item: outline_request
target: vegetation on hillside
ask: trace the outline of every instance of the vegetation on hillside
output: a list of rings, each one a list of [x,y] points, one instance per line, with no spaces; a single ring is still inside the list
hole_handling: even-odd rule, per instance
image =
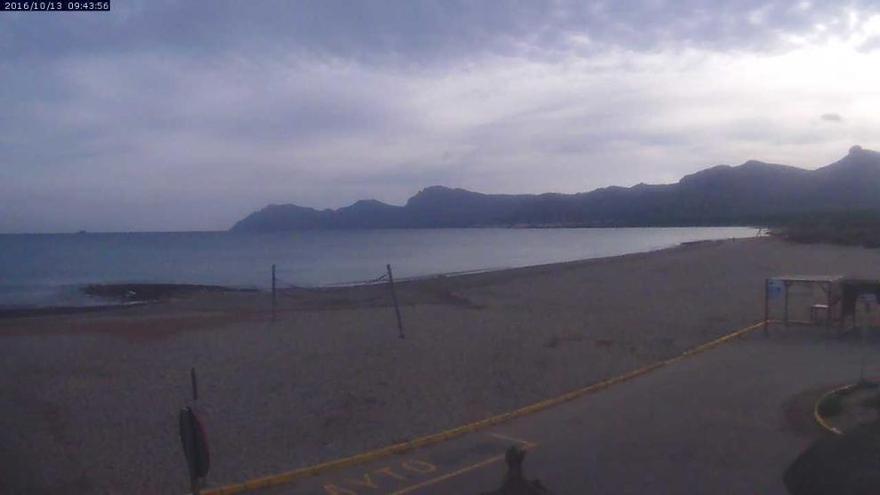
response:
[[[790,241],[805,243],[815,243],[822,242],[845,245],[854,245],[875,248],[880,247],[880,211],[852,211],[850,212],[827,212],[802,215],[779,224],[772,229],[772,233]]]

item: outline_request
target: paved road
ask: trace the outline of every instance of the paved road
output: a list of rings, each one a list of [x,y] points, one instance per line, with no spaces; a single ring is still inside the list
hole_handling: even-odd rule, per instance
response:
[[[880,340],[830,339],[817,331],[794,328],[765,337],[758,332],[738,341],[686,359],[592,395],[496,427],[417,451],[260,492],[265,495],[290,494],[358,495],[379,493],[446,495],[476,494],[497,488],[504,472],[502,454],[510,444],[519,444],[530,450],[525,463],[527,477],[539,479],[558,494],[784,494],[781,475],[785,467],[813,440],[825,434],[812,420],[812,404],[822,390],[857,378],[864,358],[870,375],[880,375]]]

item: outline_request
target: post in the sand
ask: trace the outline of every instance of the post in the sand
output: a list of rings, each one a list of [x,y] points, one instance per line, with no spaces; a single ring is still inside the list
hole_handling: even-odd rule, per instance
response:
[[[198,392],[197,379],[196,372],[194,366],[191,369],[191,377],[192,395],[193,401],[198,400]]]
[[[193,366],[190,372],[192,390],[193,406],[182,408],[179,415],[179,434],[187,464],[188,471],[190,478],[190,485],[193,495],[200,495],[201,487],[210,467],[210,457],[205,430],[197,414],[193,408],[198,396],[197,375]]]
[[[186,407],[180,410],[179,418],[180,436],[190,478],[190,485],[193,495],[199,495],[203,481],[209,470],[210,464],[210,459],[205,432],[201,422],[191,407]]]
[[[769,317],[769,296],[770,298],[769,290],[770,280],[765,278],[764,289],[764,313],[763,328],[763,332],[765,336],[769,335],[768,331]]]
[[[399,306],[398,300],[396,294],[391,266],[390,264],[386,264],[390,290],[395,310],[399,332],[399,338],[403,339],[405,338]]]
[[[276,318],[276,265],[272,263],[271,272],[271,279],[272,301],[272,312],[271,319],[274,321]]]

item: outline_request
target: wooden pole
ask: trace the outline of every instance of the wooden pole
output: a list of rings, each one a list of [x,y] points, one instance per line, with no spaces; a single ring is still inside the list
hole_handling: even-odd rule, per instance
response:
[[[854,295],[855,299],[853,303],[852,320],[852,326],[850,330],[854,331],[861,328],[861,324],[858,318],[858,305],[860,298],[861,293],[858,290]]]
[[[194,367],[191,367],[191,376],[192,398],[194,402],[198,400],[198,396],[197,375]],[[191,489],[192,495],[201,495],[200,482],[199,478],[195,476],[191,476]]]
[[[191,367],[191,377],[192,395],[193,401],[198,400],[198,391],[196,371],[194,367]]]
[[[789,320],[789,288],[790,282],[786,280],[784,283],[784,324],[786,328],[788,328]]]
[[[769,309],[769,279],[765,279],[764,292],[764,318],[763,331],[765,336],[769,335],[768,331]]]
[[[276,317],[276,265],[273,263],[271,271],[272,272],[271,277],[272,301],[272,321],[275,321]]]
[[[190,477],[191,495],[200,495],[205,476],[208,469],[208,454],[204,436],[194,412],[195,404],[193,403],[190,407],[185,407],[180,411],[179,420],[180,428],[179,432]],[[198,399],[197,377],[195,368],[191,367],[190,373],[193,399],[194,403]]]
[[[827,281],[826,286],[826,307],[827,305],[826,314],[826,333],[830,331],[831,327],[832,309],[832,294],[831,296],[832,288],[832,283]]]
[[[386,265],[389,282],[389,285],[395,310],[398,328],[399,330],[399,338],[403,339],[405,338],[399,306],[398,300],[396,294],[393,277],[391,266],[392,265],[388,264]]]

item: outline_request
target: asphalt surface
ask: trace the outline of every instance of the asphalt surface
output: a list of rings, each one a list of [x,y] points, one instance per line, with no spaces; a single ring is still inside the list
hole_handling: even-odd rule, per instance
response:
[[[632,380],[518,420],[423,449],[257,492],[264,495],[287,494],[477,494],[499,488],[505,469],[502,457],[508,447],[516,444],[529,451],[525,461],[526,478],[539,480],[556,494],[614,494],[677,493],[786,494],[781,475],[790,462],[815,439],[828,434],[813,422],[812,405],[823,391],[839,384],[857,380],[864,362],[867,376],[880,376],[880,338],[830,337],[822,329],[794,328],[774,330],[768,338],[758,331],[734,342],[679,361]]]

